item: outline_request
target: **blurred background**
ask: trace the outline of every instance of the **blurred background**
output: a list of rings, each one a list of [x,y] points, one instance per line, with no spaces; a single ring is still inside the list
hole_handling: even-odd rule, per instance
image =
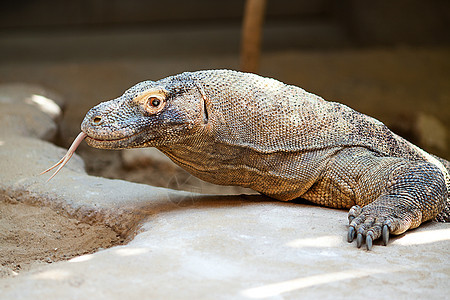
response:
[[[261,52],[255,72],[301,87],[328,100],[341,102],[382,121],[396,132],[430,152],[449,159],[450,95],[450,0],[402,0],[394,1],[340,0],[267,0],[263,15]],[[246,0],[209,1],[205,0],[167,0],[163,1],[145,0],[20,0],[0,2],[0,83],[20,82],[37,84],[60,93],[66,101],[57,144],[66,148],[78,133],[80,124],[87,110],[99,102],[118,97],[129,87],[142,80],[156,80],[179,72],[221,68],[241,69],[242,31]],[[176,169],[167,177],[161,177],[156,161],[136,164],[124,162],[121,152],[92,149],[85,145],[77,152],[85,159],[88,171],[92,174],[178,188],[188,180],[196,180]]]

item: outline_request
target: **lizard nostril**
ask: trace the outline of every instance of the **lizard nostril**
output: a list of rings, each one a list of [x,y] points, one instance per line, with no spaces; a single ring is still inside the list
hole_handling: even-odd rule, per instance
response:
[[[92,124],[95,125],[100,125],[102,120],[103,119],[99,116],[95,116],[92,121]]]

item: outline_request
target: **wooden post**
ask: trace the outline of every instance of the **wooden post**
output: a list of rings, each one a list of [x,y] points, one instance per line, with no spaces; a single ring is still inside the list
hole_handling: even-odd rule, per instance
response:
[[[266,4],[266,0],[247,0],[245,6],[244,18],[243,23],[241,43],[241,70],[247,72],[258,73],[261,48],[262,32]]]

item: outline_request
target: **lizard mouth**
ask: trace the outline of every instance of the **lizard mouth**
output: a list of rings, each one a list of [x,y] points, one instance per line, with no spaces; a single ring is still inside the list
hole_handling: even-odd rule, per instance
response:
[[[135,145],[137,140],[141,133],[136,133],[131,135],[119,138],[113,139],[101,139],[92,137],[86,134],[85,140],[88,145],[95,148],[106,149],[121,149],[130,148],[131,145]]]

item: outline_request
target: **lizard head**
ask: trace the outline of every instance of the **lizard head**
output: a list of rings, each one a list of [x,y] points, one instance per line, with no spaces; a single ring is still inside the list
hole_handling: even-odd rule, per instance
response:
[[[204,107],[201,93],[195,84],[189,80],[170,77],[156,82],[150,81],[144,81],[127,90],[121,97],[101,103],[91,109],[86,115],[80,128],[86,135],[86,142],[93,147],[107,149],[115,149],[165,146],[176,143],[195,134],[198,130],[193,129],[201,125],[204,113]]]

